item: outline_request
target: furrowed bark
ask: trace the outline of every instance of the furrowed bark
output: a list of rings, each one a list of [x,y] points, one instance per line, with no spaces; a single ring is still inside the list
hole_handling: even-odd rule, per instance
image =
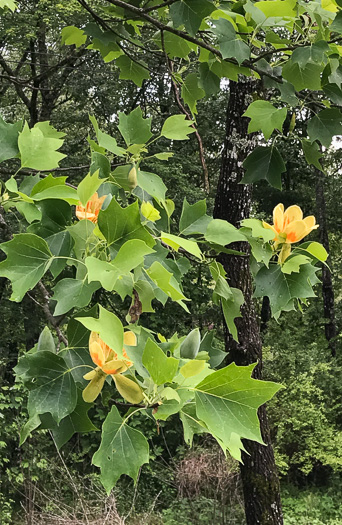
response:
[[[251,187],[239,183],[243,174],[242,163],[255,144],[256,139],[247,135],[248,120],[241,117],[252,99],[251,94],[257,87],[255,81],[248,79],[237,83],[231,81],[227,116],[226,137],[215,203],[214,217],[226,220],[236,226],[250,214],[251,202]],[[243,441],[249,455],[243,453],[243,463],[240,467],[244,494],[246,519],[247,525],[283,525],[279,481],[273,451],[270,439],[270,434],[265,405],[258,409],[262,436],[267,447],[251,441]],[[238,365],[246,365],[258,362],[253,374],[256,379],[262,379],[262,345],[259,325],[252,298],[253,288],[248,258],[243,258],[224,254],[220,256],[220,261],[223,265],[230,285],[243,291],[245,302],[241,309],[242,317],[236,320],[239,343],[234,341],[226,329],[226,349],[228,353],[228,362],[234,362]],[[238,250],[246,251],[245,243],[235,243],[232,247]]]

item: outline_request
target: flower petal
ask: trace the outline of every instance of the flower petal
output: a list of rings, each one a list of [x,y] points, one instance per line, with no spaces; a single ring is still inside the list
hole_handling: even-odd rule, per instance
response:
[[[141,389],[139,385],[130,379],[120,374],[112,376],[115,382],[116,387],[119,392],[124,399],[131,403],[140,403],[143,399],[143,394]]]
[[[278,233],[283,231],[284,215],[284,205],[281,203],[274,208],[273,213],[273,224],[275,229]]]
[[[275,236],[273,240],[276,240],[277,238],[277,232],[274,227],[274,226],[271,225],[263,221],[263,227],[267,229],[271,229],[275,234]]]
[[[105,363],[106,359],[106,355],[104,350],[102,346],[97,341],[93,341],[89,346],[90,355],[92,359],[93,362],[97,365],[102,368]]]
[[[300,207],[296,205],[292,205],[285,210],[284,217],[284,222],[283,226],[285,229],[287,225],[294,221],[301,220],[303,219],[303,213]]]
[[[100,371],[96,373],[96,377],[94,377],[83,391],[82,394],[83,400],[88,403],[94,402],[102,390],[106,377],[107,376]]]
[[[297,242],[303,238],[307,233],[307,228],[305,223],[304,220],[299,220],[291,222],[284,230],[285,235],[286,233],[286,243],[292,243]]]
[[[304,235],[298,239],[299,241],[304,237],[309,234],[312,230],[316,229],[320,226],[317,224],[316,225],[316,220],[314,216],[308,216],[302,221],[305,223],[306,227],[306,231]]]
[[[84,375],[82,379],[89,380],[93,379],[96,375],[96,373],[97,373],[95,369],[92,370]]]
[[[124,332],[124,344],[130,346],[136,346],[137,344],[137,340],[136,335],[131,331],[127,331],[129,332]]]
[[[121,373],[126,371],[128,367],[125,361],[112,359],[114,360],[109,361],[103,365],[102,370],[104,373],[112,375],[113,374]]]

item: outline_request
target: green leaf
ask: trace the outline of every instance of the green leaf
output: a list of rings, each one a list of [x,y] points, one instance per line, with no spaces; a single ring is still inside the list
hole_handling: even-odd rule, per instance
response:
[[[335,84],[326,84],[323,89],[326,94],[333,103],[342,106],[342,89],[338,86]]]
[[[204,18],[209,15],[215,8],[214,4],[207,0],[182,0],[171,5],[170,10],[170,15],[175,27],[184,26],[187,32],[192,36],[196,34]]]
[[[86,251],[92,249],[99,243],[99,239],[93,233],[95,226],[91,221],[87,220],[82,220],[71,226],[67,227],[67,230],[70,234],[75,244],[74,245],[73,250],[75,254],[78,259],[83,259]]]
[[[206,201],[204,200],[199,201],[192,205],[189,204],[185,197],[183,204],[182,212],[179,225],[179,230],[182,235],[187,235],[200,234],[204,235],[207,229],[208,225],[213,219],[206,214]]]
[[[194,434],[199,434],[208,433],[208,430],[202,421],[198,421],[196,413],[195,403],[189,403],[184,406],[180,412],[180,418],[182,422],[183,426],[184,434],[184,439],[186,443],[190,446],[192,446],[193,438]]]
[[[199,87],[198,82],[197,73],[191,73],[186,77],[181,90],[181,95],[184,101],[189,107],[193,115],[197,114],[197,102],[202,99],[205,95],[205,91]]]
[[[118,113],[119,119],[119,123],[118,128],[125,141],[128,146],[132,144],[146,144],[153,135],[151,129],[152,118],[143,118],[142,110],[140,106],[139,106],[127,115],[125,113],[121,112]]]
[[[243,166],[246,170],[246,173],[240,183],[249,184],[261,180],[266,179],[271,186],[281,190],[281,175],[286,169],[284,162],[278,150],[275,146],[267,146],[265,147],[259,146],[253,150],[244,161]]]
[[[281,271],[286,274],[290,274],[294,272],[298,273],[300,270],[301,265],[311,263],[311,258],[307,257],[303,255],[291,255],[291,256],[287,258],[283,265],[281,267]]]
[[[194,122],[187,120],[185,115],[173,115],[167,119],[164,123],[161,131],[161,135],[169,139],[174,140],[187,140],[189,139],[188,135],[196,131],[192,126]]]
[[[342,115],[339,109],[325,109],[320,111],[317,115],[308,121],[307,126],[307,131],[311,141],[319,140],[321,144],[328,148],[330,146],[333,136],[342,134]]]
[[[37,352],[39,352],[43,351],[56,353],[56,348],[54,340],[52,335],[50,329],[46,326],[41,333],[38,340],[37,348]]]
[[[164,47],[167,54],[170,58],[180,57],[178,58],[186,58],[192,50],[191,44],[184,39],[179,36],[169,32],[165,31],[163,35]],[[160,33],[158,36],[158,45],[162,48]]]
[[[75,307],[82,308],[88,305],[92,298],[93,293],[100,288],[99,282],[94,282],[88,283],[87,280],[82,280],[70,278],[66,278],[59,281],[53,289],[54,291],[53,300],[57,302],[54,312],[54,316],[65,314]]]
[[[99,129],[98,123],[95,117],[89,114],[89,118],[94,128],[100,149],[101,149],[100,154],[104,153],[103,149],[105,149],[116,155],[123,156],[127,153],[124,149],[118,146],[115,138],[104,132]],[[94,170],[90,172],[94,173]]]
[[[263,444],[257,412],[257,408],[273,397],[281,386],[274,383],[256,380],[251,378],[251,374],[256,364],[243,367],[238,367],[233,363],[226,367],[213,373],[196,386],[196,392],[195,397],[197,418],[205,423],[208,429],[223,445],[235,459],[241,460],[241,451],[243,447],[240,439],[249,439]]]
[[[203,260],[203,255],[197,243],[197,242],[182,238],[165,232],[161,232],[161,240],[166,244],[172,247],[177,253],[180,247],[181,248],[198,258],[198,259]]]
[[[225,246],[233,242],[246,241],[246,237],[236,228],[225,220],[217,219],[213,219],[209,224],[205,233],[205,239],[210,242]]]
[[[266,242],[273,240],[274,236],[274,232],[264,227],[262,221],[253,218],[249,218],[241,221],[241,223],[240,223],[242,227],[250,229],[252,233],[252,236],[257,238],[261,238]]]
[[[84,207],[86,207],[87,203],[101,185],[103,183],[103,179],[99,178],[99,170],[98,170],[92,174],[88,173],[86,177],[79,183],[77,190],[78,197]]]
[[[242,62],[250,57],[250,49],[248,45],[242,40],[237,36],[232,24],[226,19],[221,18],[214,22],[215,26],[212,30],[216,34],[218,38],[218,42],[219,46],[223,59],[232,57],[236,59],[240,66]]]
[[[24,366],[24,373],[16,372],[29,390],[28,405],[28,410],[31,416],[38,414],[50,413],[57,423],[74,411],[77,401],[77,393],[75,384],[70,370],[62,357],[51,352],[41,351],[33,354],[27,354],[20,360],[20,364]]]
[[[227,282],[226,277],[226,273],[221,263],[217,262],[218,261],[213,261],[209,266],[212,277],[215,282],[215,286],[213,294],[214,300],[215,300],[217,296],[221,297],[225,299],[232,299],[232,292]]]
[[[293,52],[291,59],[291,61],[298,64],[301,69],[305,69],[308,63],[319,64],[323,64],[326,52],[329,51],[329,47],[326,41],[321,40],[309,46],[305,46],[296,48]]]
[[[17,7],[16,2],[15,2],[12,0],[0,0],[0,8],[3,9],[7,8],[11,10],[13,12],[15,11]]]
[[[190,332],[186,337],[182,343],[180,347],[180,357],[184,359],[195,359],[199,351],[200,346],[201,342],[201,337],[199,328],[196,328]]]
[[[149,254],[154,253],[152,249],[146,245],[146,243],[137,239],[132,239],[123,244],[114,259],[110,262],[102,261],[94,257],[87,257],[85,261],[88,271],[88,277],[89,281],[99,281],[107,291],[112,291],[115,287],[117,279],[144,263],[144,257]]]
[[[150,339],[148,339],[142,357],[142,363],[148,371],[156,385],[161,385],[168,382],[171,382],[177,372],[179,361],[172,357],[167,357],[160,347]]]
[[[211,368],[217,368],[227,356],[227,353],[214,346],[213,347],[213,342],[215,334],[215,331],[208,331],[204,336],[201,342],[200,348],[200,352],[205,352],[210,356],[209,363]]]
[[[318,64],[312,63],[308,63],[305,68],[301,68],[298,63],[294,62],[290,58],[286,63],[282,71],[283,76],[288,82],[292,83],[297,91],[300,91],[304,89],[317,90],[321,90],[321,74],[324,66]]]
[[[200,64],[199,71],[200,76],[199,83],[200,87],[205,91],[205,95],[209,96],[218,93],[220,90],[220,78],[210,69],[208,64],[205,62]]]
[[[142,433],[137,430],[130,427],[126,424],[126,419],[122,419],[116,407],[113,406],[102,427],[102,437],[100,447],[93,457],[93,464],[101,468],[101,481],[106,490],[108,495],[122,474],[129,475],[136,483],[138,475],[141,466],[149,461],[149,448],[147,440]]]
[[[299,272],[289,275],[282,273],[280,265],[273,265],[268,269],[264,267],[260,269],[255,278],[256,288],[254,293],[255,297],[261,297],[268,296],[270,300],[270,304],[272,313],[275,317],[279,316],[280,312],[285,309],[292,299],[304,299],[316,296],[311,286],[317,282],[316,273],[318,269],[309,264],[301,265]]]
[[[19,134],[22,129],[23,125],[22,121],[12,124],[6,123],[0,115],[0,162],[13,158],[17,157],[19,152],[18,145],[18,140]]]
[[[35,204],[30,203],[26,202],[17,202],[15,205],[16,208],[29,224],[30,224],[35,221],[40,221],[41,219],[41,213],[40,211]]]
[[[167,188],[160,177],[156,174],[142,171],[139,169],[137,172],[137,180],[138,186],[148,193],[152,197],[156,199],[159,204],[162,204],[165,200],[165,196]]]
[[[81,390],[78,390],[78,395],[77,404],[74,411],[65,418],[61,420],[58,426],[52,427],[52,434],[58,448],[59,449],[70,440],[73,435],[77,433],[83,433],[97,431],[97,427],[93,424],[88,415],[88,412],[92,405],[83,401]],[[42,422],[44,421],[44,416],[41,416]]]
[[[207,363],[203,360],[192,360],[183,365],[180,369],[180,374],[184,377],[186,378],[193,377],[199,374],[205,367],[205,363]]]
[[[33,187],[31,192],[30,199],[34,201],[42,201],[48,199],[53,200],[60,199],[65,201],[72,205],[78,204],[79,199],[78,198],[77,191],[73,188],[67,186],[65,182],[68,177],[54,177],[50,174],[41,180]]]
[[[148,246],[152,247],[155,243],[151,235],[141,223],[139,205],[137,201],[125,208],[121,208],[117,201],[113,198],[106,210],[100,212],[98,219],[98,225],[102,234],[105,236],[109,244],[114,245],[117,249],[130,239],[139,239],[145,242]]]
[[[26,121],[23,130],[19,134],[18,143],[21,159],[21,167],[26,167],[37,170],[51,170],[57,168],[60,161],[67,156],[56,151],[64,144],[62,138],[66,135],[57,131],[47,122],[39,122],[30,130]]]
[[[243,116],[251,118],[248,128],[248,133],[252,133],[261,130],[264,135],[266,141],[269,139],[275,128],[282,132],[283,124],[286,118],[287,112],[287,108],[276,108],[269,102],[262,100],[257,100],[250,104]]]
[[[89,330],[98,333],[101,339],[112,349],[117,353],[119,357],[122,357],[123,341],[123,327],[120,321],[116,315],[108,311],[99,304],[99,317],[98,319],[90,317],[77,317],[76,320],[78,321]]]
[[[307,163],[314,166],[318,169],[322,171],[323,171],[323,169],[320,163],[320,160],[322,156],[323,155],[317,142],[315,142],[311,143],[310,141],[306,139],[302,139],[301,141],[303,150]]]
[[[0,276],[10,278],[12,285],[12,291],[11,300],[20,302],[24,296],[26,292],[34,288],[39,281],[47,271],[52,258],[52,255],[45,240],[33,234],[27,233],[14,235],[13,239],[0,245],[2,250],[7,254],[6,260],[0,263]]]
[[[186,305],[181,301],[188,300],[184,295],[180,288],[178,283],[174,276],[167,270],[156,260],[152,265],[146,272],[155,284],[169,297],[174,301],[178,302],[186,311],[187,309]]]
[[[117,59],[115,63],[120,69],[120,73],[119,78],[122,79],[132,80],[138,87],[141,87],[144,80],[150,78],[150,75],[148,69],[130,59],[127,55],[122,55]]]
[[[244,302],[244,297],[241,290],[234,288],[230,288],[232,293],[232,297],[226,299],[222,297],[221,300],[223,313],[228,328],[234,340],[238,342],[238,335],[236,326],[234,322],[236,318],[241,317],[240,309]]]
[[[305,249],[308,252],[320,261],[325,262],[329,256],[326,250],[323,245],[317,242],[313,242],[308,244]]]
[[[342,11],[336,13],[336,16],[331,25],[329,29],[340,34],[342,33]]]
[[[62,40],[62,45],[75,45],[76,47],[77,48],[84,44],[85,44],[86,40],[87,40],[87,36],[84,32],[84,31],[74,26],[68,26],[63,28],[61,32]]]

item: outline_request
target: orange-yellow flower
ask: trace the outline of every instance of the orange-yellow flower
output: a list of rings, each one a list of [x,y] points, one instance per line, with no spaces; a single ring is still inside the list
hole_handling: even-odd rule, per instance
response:
[[[274,241],[281,243],[287,243],[291,244],[301,240],[313,230],[319,227],[318,226],[314,216],[309,216],[303,219],[303,212],[299,206],[295,205],[288,207],[284,212],[284,205],[280,203],[273,209],[273,226],[263,221],[263,226],[274,231],[275,235]]]
[[[143,397],[142,392],[138,384],[121,374],[130,368],[134,364],[130,360],[124,348],[122,350],[123,357],[119,358],[118,354],[103,341],[96,332],[91,332],[89,340],[89,351],[92,360],[97,367],[82,377],[87,380],[91,380],[83,392],[83,399],[87,402],[93,402],[99,395],[104,385],[107,376],[111,375],[114,380],[117,389],[124,398],[132,403],[137,403],[141,401]],[[135,334],[130,331],[124,333],[124,344],[130,346],[136,346],[137,343]]]
[[[90,199],[87,203],[85,209],[81,203],[76,206],[76,215],[79,220],[86,219],[90,220],[91,222],[96,223],[103,203],[106,197],[106,195],[99,198],[97,191]]]

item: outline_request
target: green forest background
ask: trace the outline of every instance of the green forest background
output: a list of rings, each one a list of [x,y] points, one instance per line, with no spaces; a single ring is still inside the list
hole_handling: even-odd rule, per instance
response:
[[[136,488],[130,479],[122,478],[108,499],[89,460],[99,445],[100,433],[76,435],[58,452],[47,431],[38,431],[19,449],[19,430],[25,422],[26,393],[22,385],[14,382],[13,369],[20,354],[35,344],[45,324],[40,307],[27,295],[21,304],[9,302],[10,288],[8,280],[0,279],[0,524],[72,524],[103,523],[160,525],[193,524],[244,524],[242,495],[237,464],[232,459],[227,464],[217,446],[208,438],[197,436],[192,450],[184,444],[180,424],[175,417],[160,423],[157,436],[152,422],[142,417],[136,424],[149,436],[154,460],[143,467]],[[68,155],[57,173],[68,175],[70,183],[78,183],[87,171],[90,160],[87,138],[90,130],[89,114],[95,115],[104,131],[114,135],[117,111],[130,111],[140,104],[145,115],[152,115],[155,128],[171,114],[179,112],[163,65],[153,64],[153,69],[160,72],[138,88],[130,82],[119,80],[117,71],[110,63],[106,64],[97,52],[67,48],[61,45],[60,31],[65,25],[80,24],[86,15],[72,2],[64,3],[26,0],[17,15],[6,14],[1,17],[1,49],[6,48],[6,57],[0,50],[0,114],[9,123],[25,118],[29,121],[50,120],[55,128],[68,133],[63,152]],[[280,318],[263,324],[264,362],[264,378],[282,383],[286,387],[267,405],[277,463],[281,477],[285,525],[342,525],[342,427],[341,338],[337,335],[335,357],[325,338],[322,291],[317,287],[317,298],[310,300],[304,312],[290,312]],[[282,193],[260,181],[254,186],[253,217],[269,219],[274,206],[282,201],[285,205],[298,204],[306,215],[317,214],[314,174],[297,154],[298,144],[288,142],[279,144],[288,167]],[[193,299],[192,314],[186,317],[178,306],[156,307],[156,313],[148,316],[148,327],[167,336],[197,327],[213,328],[219,340],[223,341],[223,322],[211,306],[210,277],[195,268],[186,277],[185,290]],[[336,326],[339,334],[342,321],[341,303],[342,185],[340,174],[342,150],[337,139],[334,148],[326,153],[325,164],[328,175],[325,179],[326,218],[328,227],[335,302]],[[168,186],[170,196],[180,207],[185,195],[190,204],[204,197],[201,166],[196,138],[173,145],[174,156],[167,164],[156,160],[147,161],[149,170],[158,173]],[[209,214],[212,211],[224,140],[226,112],[229,96],[229,84],[212,87],[212,95],[198,103],[198,129],[204,145],[211,189],[208,201]],[[13,211],[5,219],[13,232],[21,232],[22,219]],[[94,422],[103,420],[106,398],[98,401],[90,416]],[[0,167],[1,180],[5,182],[13,173],[13,165],[10,161]],[[36,87],[32,78],[45,68],[50,71],[44,83]],[[8,235],[7,226],[0,222],[0,241],[5,241]],[[123,306],[111,302],[110,306],[116,311]],[[319,239],[319,232],[313,232],[310,239]],[[15,81],[19,74],[25,85]],[[257,305],[260,317],[262,304]],[[174,213],[179,219],[180,208]]]

